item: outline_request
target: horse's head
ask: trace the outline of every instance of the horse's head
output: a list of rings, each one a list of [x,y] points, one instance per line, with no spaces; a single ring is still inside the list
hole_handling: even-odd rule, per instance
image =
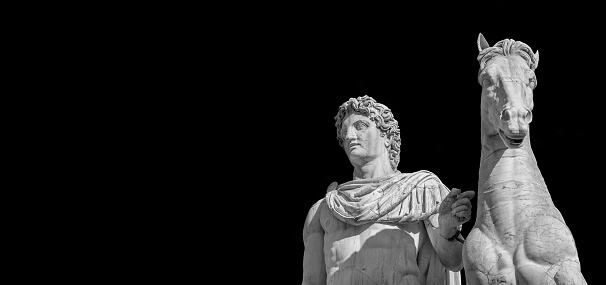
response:
[[[532,120],[533,98],[533,91],[537,83],[534,71],[538,66],[539,53],[533,54],[531,48],[522,42],[506,39],[499,42],[492,47],[489,46],[484,37],[480,34],[477,42],[479,51],[478,60],[480,64],[480,69],[477,80],[482,87],[482,98],[481,102],[482,116],[482,131],[484,135],[494,139],[498,135],[505,145],[510,148],[517,148],[523,146],[529,131],[529,125]]]

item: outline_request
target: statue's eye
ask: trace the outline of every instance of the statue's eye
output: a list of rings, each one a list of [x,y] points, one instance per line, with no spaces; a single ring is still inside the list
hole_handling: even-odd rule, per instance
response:
[[[363,130],[367,128],[368,126],[365,122],[361,121],[357,121],[354,125],[357,131],[358,130]]]
[[[482,86],[485,87],[492,85],[492,83],[490,79],[486,78],[485,77],[482,81]]]

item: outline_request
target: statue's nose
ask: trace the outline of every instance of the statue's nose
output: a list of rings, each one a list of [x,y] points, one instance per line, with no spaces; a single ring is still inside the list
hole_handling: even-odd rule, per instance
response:
[[[528,126],[532,119],[532,113],[529,109],[525,108],[520,108],[510,107],[502,110],[500,116],[501,122],[507,125],[510,132],[513,133],[526,133],[528,130]]]
[[[351,128],[348,128],[345,137],[346,140],[353,140],[357,138],[356,132],[355,129]]]

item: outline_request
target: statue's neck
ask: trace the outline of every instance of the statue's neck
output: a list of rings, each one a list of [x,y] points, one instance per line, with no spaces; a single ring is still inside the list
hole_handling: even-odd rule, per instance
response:
[[[391,166],[390,162],[388,158],[384,156],[377,157],[379,158],[371,160],[359,165],[353,164],[354,168],[353,177],[354,180],[362,179],[377,178],[392,174],[396,172]]]

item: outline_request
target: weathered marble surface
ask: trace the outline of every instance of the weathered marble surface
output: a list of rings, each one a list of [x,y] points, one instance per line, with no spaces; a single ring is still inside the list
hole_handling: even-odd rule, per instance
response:
[[[408,174],[401,173],[396,169],[400,159],[400,133],[397,122],[388,108],[367,96],[356,98],[352,98],[341,106],[336,117],[337,138],[353,167],[353,180],[342,184],[332,183],[325,198],[321,199],[310,209],[303,228],[304,251],[302,284],[409,284],[413,285],[432,284],[460,284],[462,242],[455,240],[460,237],[457,231],[471,216],[471,198],[476,194],[472,191],[462,192],[458,189],[448,190],[436,176],[426,170]]]
[[[562,216],[553,203],[532,151],[529,134],[529,127],[532,120],[533,92],[537,83],[535,73],[539,58],[538,50],[534,55],[531,48],[522,42],[506,39],[490,47],[481,33],[478,38],[480,69],[478,80],[482,87],[481,112],[481,123],[482,145],[478,187],[478,205],[476,222],[464,244],[463,255],[467,284],[587,284],[582,274],[574,239]]]

